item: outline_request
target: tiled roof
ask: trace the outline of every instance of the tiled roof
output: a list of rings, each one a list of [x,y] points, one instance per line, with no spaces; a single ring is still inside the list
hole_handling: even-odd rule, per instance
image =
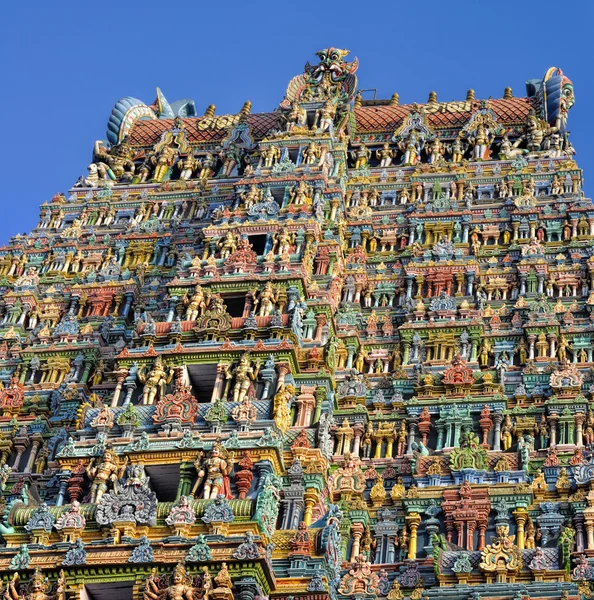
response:
[[[393,106],[365,106],[354,109],[358,133],[393,131],[400,126],[405,118],[413,109],[414,104]],[[532,100],[528,98],[492,99],[488,105],[495,113],[499,122],[507,125],[523,123],[532,105]],[[135,123],[130,134],[130,141],[133,146],[152,147],[158,142],[162,134],[173,126],[173,119],[160,119],[158,120],[140,120]],[[431,112],[428,116],[429,125],[434,128],[463,127],[481,104],[479,100],[470,102],[471,109],[458,112]],[[210,129],[199,129],[199,124],[205,117],[184,119],[189,142],[198,143],[221,142],[228,134],[230,128]],[[252,135],[256,140],[265,137],[271,130],[279,128],[280,112],[262,113],[249,115],[248,120]],[[457,105],[464,104],[458,101]]]
[[[364,106],[355,109],[355,113],[358,133],[386,131],[393,131],[401,125],[404,119],[413,109],[413,105],[383,106]],[[524,122],[532,105],[532,100],[528,98],[510,98],[504,99],[489,100],[488,105],[495,113],[499,122],[503,124],[512,124]],[[460,127],[464,126],[476,110],[480,108],[481,102],[477,100],[471,102],[471,110],[456,112],[433,112],[428,115],[429,125],[433,128]]]
[[[160,119],[158,120],[140,120],[135,123],[130,133],[130,141],[133,146],[140,146],[147,147],[152,146],[158,142],[163,132],[173,127],[173,119]],[[183,119],[188,137],[189,143],[204,143],[221,141],[228,135],[229,129],[225,128],[219,129],[198,129],[198,125],[204,117]],[[260,139],[265,137],[267,133],[278,126],[280,113],[260,113],[247,116],[253,138]]]

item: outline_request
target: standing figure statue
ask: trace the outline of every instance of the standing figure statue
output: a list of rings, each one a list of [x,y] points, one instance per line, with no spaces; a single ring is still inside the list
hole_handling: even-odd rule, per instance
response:
[[[467,147],[462,141],[462,140],[459,134],[449,146],[448,144],[448,150],[451,156],[452,163],[458,163],[462,161],[465,152]]]
[[[180,173],[180,179],[187,180],[191,179],[193,174],[199,166],[199,162],[195,159],[191,153],[185,156],[181,156],[176,165]]]
[[[91,491],[91,503],[98,504],[104,494],[108,491],[109,487],[114,485],[123,475],[128,461],[128,456],[122,464],[112,449],[107,448],[99,459],[95,458],[92,459],[86,469],[87,476],[92,480]]]
[[[328,99],[324,103],[318,114],[319,114],[318,128],[321,132],[332,131],[334,123],[334,119],[336,115],[336,105],[332,101]]]
[[[416,165],[420,157],[420,153],[424,145],[423,140],[413,129],[406,138],[397,144],[403,153],[401,164],[406,165]]]
[[[278,293],[274,289],[272,284],[269,280],[264,286],[263,290],[260,293],[257,302],[260,306],[259,312],[259,316],[270,316],[275,309],[278,298]]]
[[[311,141],[307,147],[303,151],[304,164],[309,165],[313,165],[317,163],[321,155],[321,151],[319,147],[315,142]]]
[[[241,357],[237,366],[231,371],[227,371],[226,376],[228,380],[235,376],[235,383],[233,389],[233,394],[232,401],[238,403],[242,403],[247,396],[255,396],[255,392],[253,388],[253,383],[256,379],[259,373],[260,363],[256,362],[254,367],[252,367],[249,353],[244,353]]]
[[[173,165],[177,156],[177,152],[172,146],[164,146],[157,155],[156,160],[156,164],[153,176],[153,181],[157,182],[161,182],[165,176],[167,172]]]
[[[286,117],[286,131],[289,132],[296,128],[301,128],[305,126],[307,116],[306,111],[296,102],[292,102],[290,110]]]
[[[222,168],[220,174],[221,177],[231,177],[233,170],[242,164],[242,152],[235,144],[231,142],[226,149],[221,150],[219,154],[220,159],[222,162]]]
[[[371,152],[363,142],[354,152],[351,152],[351,156],[355,162],[354,168],[359,169],[368,167],[368,161],[371,155]]]
[[[158,356],[155,360],[153,367],[147,372],[147,367],[138,373],[138,378],[144,385],[142,404],[153,404],[155,400],[163,397],[165,385],[169,384],[173,377],[174,372],[171,367],[167,373],[166,371],[161,356]]]
[[[222,495],[228,499],[232,498],[229,477],[233,464],[233,455],[224,456],[224,450],[221,445],[217,442],[213,447],[208,458],[203,459],[201,453],[194,462],[198,474],[199,475],[190,495],[194,498],[203,479],[204,479],[203,495],[203,499],[216,499],[218,495]]]
[[[209,298],[205,296],[203,288],[199,285],[197,285],[191,299],[186,295],[183,300],[184,304],[187,308],[186,309],[185,319],[189,321],[193,321],[203,314],[207,304],[208,304]]]
[[[385,142],[382,148],[375,151],[376,157],[380,162],[379,164],[380,168],[386,168],[392,166],[392,161],[396,154],[396,152],[390,149],[390,144],[387,142]]]
[[[469,140],[473,147],[473,160],[484,160],[488,158],[490,146],[494,138],[493,132],[482,123],[479,123],[474,131],[469,136]]]

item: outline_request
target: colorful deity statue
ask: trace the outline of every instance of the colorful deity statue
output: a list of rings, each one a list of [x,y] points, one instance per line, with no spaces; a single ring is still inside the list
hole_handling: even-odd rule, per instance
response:
[[[233,464],[232,456],[228,459],[224,458],[225,452],[223,448],[219,443],[215,443],[208,457],[206,458],[199,457],[195,463],[196,468],[198,472],[198,479],[192,491],[194,497],[203,479],[203,490],[202,495],[204,499],[214,499],[221,495],[226,498],[232,498],[230,486],[229,477]]]

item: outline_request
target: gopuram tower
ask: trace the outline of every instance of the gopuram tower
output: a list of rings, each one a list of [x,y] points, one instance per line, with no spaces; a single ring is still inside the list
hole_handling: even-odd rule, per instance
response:
[[[109,118],[106,139],[94,143],[93,162],[70,190],[43,203],[37,228],[0,248],[0,576],[4,598],[16,600],[590,600],[594,592],[594,207],[585,197],[566,123],[575,98],[571,81],[557,67],[527,83],[527,95],[479,100],[471,89],[461,101],[442,103],[433,91],[425,104],[400,105],[397,93],[388,100],[364,100],[357,90],[357,60],[347,62],[348,51],[329,47],[289,83],[282,103],[273,112],[254,114],[248,101],[237,114],[218,115],[213,104],[200,116],[192,99],[169,103],[159,89],[151,106],[129,96],[118,101]]]

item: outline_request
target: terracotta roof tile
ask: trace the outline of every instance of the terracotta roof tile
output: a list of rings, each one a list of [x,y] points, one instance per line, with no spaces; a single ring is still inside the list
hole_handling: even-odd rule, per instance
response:
[[[413,104],[408,105],[388,106],[364,106],[355,109],[358,133],[386,131],[393,131],[399,127],[405,118],[413,108]],[[509,99],[498,99],[489,101],[489,106],[502,124],[508,124],[524,122],[533,101],[528,98],[511,98]],[[470,102],[471,109],[458,112],[433,112],[428,115],[429,125],[434,128],[461,127],[465,125],[474,113],[480,106],[480,100]]]
[[[130,141],[133,146],[140,146],[147,147],[152,146],[158,142],[162,134],[173,126],[173,119],[160,119],[158,120],[140,120],[135,123],[130,134]],[[190,143],[205,143],[222,141],[228,134],[229,128],[215,129],[207,129],[201,130],[196,127],[205,117],[183,119]],[[254,138],[259,139],[265,137],[268,132],[279,126],[280,113],[261,113],[248,116],[248,123]]]
[[[358,133],[379,132],[392,132],[399,127],[414,105],[410,104],[394,106],[365,106],[354,109]],[[496,113],[498,121],[506,125],[516,124],[524,122],[533,102],[529,98],[491,99],[488,106]],[[163,132],[173,127],[173,119],[160,119],[158,120],[140,120],[135,123],[129,135],[132,146],[151,147],[158,142]],[[470,109],[457,112],[431,112],[428,117],[431,128],[442,128],[463,127],[480,106],[480,100],[469,102]],[[213,129],[198,129],[198,125],[205,117],[183,119],[190,143],[204,143],[221,142],[228,134],[229,128]],[[280,112],[249,114],[248,121],[253,137],[257,140],[267,136],[272,130],[279,128]],[[463,102],[457,102],[458,106]]]

